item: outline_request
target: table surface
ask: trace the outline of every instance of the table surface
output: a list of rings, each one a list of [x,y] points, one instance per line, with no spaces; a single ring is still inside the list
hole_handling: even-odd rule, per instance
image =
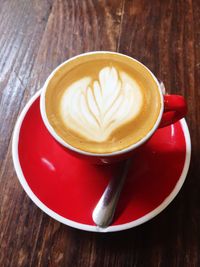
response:
[[[100,266],[118,267],[127,266],[167,266],[200,266],[200,162],[199,158],[200,142],[200,14],[200,2],[196,0],[173,1],[125,0],[107,0],[102,1],[92,0],[83,1],[75,0],[30,0],[0,0],[0,137],[0,267],[37,266]],[[34,204],[25,193],[18,181],[13,165],[11,155],[11,139],[14,125],[20,112],[30,98],[43,84],[48,75],[56,66],[69,57],[91,50],[103,50],[118,51],[136,58],[145,64],[165,83],[168,93],[176,93],[184,95],[187,99],[189,109],[187,118],[192,140],[192,160],[188,176],[182,190],[170,206],[158,216],[151,221],[134,229],[118,233],[100,234],[81,231],[66,226],[52,219],[38,208]]]

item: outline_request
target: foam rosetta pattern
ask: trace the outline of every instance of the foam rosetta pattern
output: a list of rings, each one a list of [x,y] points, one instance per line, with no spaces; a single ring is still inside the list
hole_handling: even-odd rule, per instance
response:
[[[106,141],[115,130],[132,120],[141,112],[143,104],[143,96],[139,84],[125,72],[117,70],[115,67],[109,66],[101,69],[98,75],[98,79],[95,80],[88,76],[81,79],[73,83],[68,87],[67,87],[62,96],[60,102],[60,115],[64,124],[76,133],[90,141],[99,142]]]

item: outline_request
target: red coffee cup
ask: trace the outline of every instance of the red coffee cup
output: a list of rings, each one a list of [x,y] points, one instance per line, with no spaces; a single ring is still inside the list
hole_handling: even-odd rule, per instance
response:
[[[44,123],[46,127],[50,133],[57,141],[62,147],[75,156],[80,158],[85,159],[93,163],[101,164],[107,163],[111,163],[115,161],[126,159],[136,152],[138,147],[139,147],[149,140],[149,139],[155,132],[159,128],[167,126],[172,124],[176,122],[185,116],[187,112],[187,107],[186,102],[183,96],[177,95],[173,95],[163,94],[161,85],[157,79],[151,71],[144,65],[135,59],[125,55],[119,53],[104,51],[98,51],[94,52],[91,52],[79,55],[68,60],[63,63],[56,68],[50,75],[46,81],[43,88],[40,99],[40,106],[42,118]],[[97,153],[93,153],[84,151],[72,146],[62,139],[56,132],[50,123],[47,116],[46,112],[45,101],[45,97],[50,81],[55,78],[58,72],[67,64],[72,64],[74,60],[85,57],[89,55],[101,56],[103,54],[117,55],[121,57],[124,57],[135,64],[136,62],[138,65],[140,70],[145,71],[148,75],[149,79],[152,79],[156,84],[160,95],[161,103],[160,111],[156,121],[152,128],[142,139],[126,148],[114,152],[101,154]]]

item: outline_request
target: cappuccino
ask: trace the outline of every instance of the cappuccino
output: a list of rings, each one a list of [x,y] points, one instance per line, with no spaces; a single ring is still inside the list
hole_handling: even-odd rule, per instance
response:
[[[45,98],[45,105],[47,117],[49,122],[57,134],[68,144],[81,150],[93,153],[109,153],[122,150],[136,143],[146,136],[155,124],[158,118],[161,107],[161,98],[158,86],[151,73],[141,64],[133,59],[119,54],[108,53],[86,54],[75,58],[60,67],[48,83]]]

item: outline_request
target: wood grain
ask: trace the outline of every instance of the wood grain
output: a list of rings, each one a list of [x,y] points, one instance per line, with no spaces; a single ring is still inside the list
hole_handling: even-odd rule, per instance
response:
[[[200,145],[200,22],[200,4],[198,0],[173,1],[121,0],[114,1],[44,0],[18,1],[12,0],[6,1],[0,0],[0,156],[0,266],[4,267],[29,266],[69,266],[78,267],[87,266],[108,267],[134,266],[138,267],[153,266],[165,267],[182,266],[200,266],[200,179],[200,161],[199,157]],[[179,195],[168,208],[157,217],[148,223],[137,228],[122,232],[104,235],[79,231],[60,224],[46,215],[35,206],[22,189],[17,180],[11,157],[11,136],[17,116],[28,100],[43,84],[50,72],[60,63],[70,57],[80,53],[95,50],[104,50],[119,51],[134,57],[145,64],[164,82],[169,93],[181,93],[187,98],[189,108],[187,117],[192,139],[192,162],[187,180]]]

